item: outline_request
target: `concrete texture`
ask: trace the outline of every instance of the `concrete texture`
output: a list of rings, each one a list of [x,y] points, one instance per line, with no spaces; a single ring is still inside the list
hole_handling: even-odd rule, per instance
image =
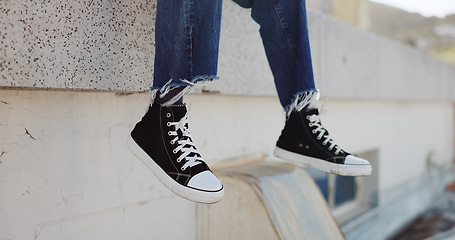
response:
[[[210,205],[199,205],[205,219],[206,233],[201,239],[334,239],[345,239],[341,231],[317,186],[311,176],[302,169],[287,163],[271,163],[261,162],[244,166],[227,169],[222,169],[217,172],[221,180],[225,183],[226,193],[224,200],[218,204]],[[227,213],[225,209],[237,209]]]
[[[160,238],[168,233],[170,239],[181,239],[183,232],[170,231],[166,226],[177,218],[179,224],[185,224],[185,239],[197,239],[200,225],[196,205],[173,195],[130,153],[125,144],[127,134],[144,113],[148,103],[148,94],[131,94],[0,90],[0,237],[7,239],[26,239],[36,237],[40,239],[75,239],[82,235],[88,239],[148,239],[152,237]],[[404,192],[397,186],[416,179],[429,170],[428,163],[444,166],[453,160],[453,105],[439,102],[432,103],[374,102],[321,99],[322,121],[338,144],[350,152],[359,153],[378,150],[378,187],[379,204],[386,204],[400,197]],[[270,155],[284,122],[284,112],[281,108],[276,97],[252,97],[211,94],[194,94],[185,98],[190,110],[190,128],[196,144],[209,165],[217,167],[230,162],[229,160],[246,156]],[[423,209],[427,201],[418,201],[419,207]],[[243,185],[232,183],[232,187],[241,189]],[[389,194],[392,188],[397,190],[395,195]],[[221,105],[225,111],[218,111]],[[237,203],[225,203],[230,206]]]
[[[187,235],[195,235],[196,224],[188,220],[196,215],[196,205],[192,203],[175,196],[162,186],[146,168],[129,153],[125,146],[125,137],[136,118],[133,111],[125,111],[138,100],[126,97],[113,97],[108,102],[104,95],[62,93],[1,91],[0,108],[0,173],[0,203],[0,239],[162,239],[168,236],[174,239],[183,238]],[[167,225],[171,220],[183,226],[182,231],[168,232]],[[164,207],[168,204],[174,205],[171,209]],[[178,220],[173,220],[177,214]]]
[[[276,92],[272,74],[266,58],[265,52],[259,32],[259,25],[250,18],[250,9],[245,9],[240,7],[232,1],[228,0],[224,2],[220,44],[219,71],[220,80],[204,88],[207,90],[227,94],[258,96],[271,96],[276,95]]]
[[[61,89],[132,91],[145,91],[152,82],[154,51],[154,18],[156,1],[137,0],[126,3],[119,1],[60,1],[53,4],[44,4],[39,1],[5,1],[0,4],[0,34],[0,44],[3,48],[0,60],[0,87],[25,87]],[[427,55],[414,49],[361,30],[327,16],[309,11],[309,26],[317,87],[321,89],[322,96],[333,98],[379,100],[426,100],[455,101],[455,67]],[[271,96],[276,94],[271,73],[267,62],[258,30],[259,26],[251,19],[249,10],[241,8],[231,1],[224,1],[219,66],[220,81],[205,88],[206,90],[225,94]]]
[[[196,239],[196,204],[177,197],[165,188],[126,148],[126,137],[145,111],[148,101],[148,94],[121,95],[112,93],[78,93],[43,91],[20,91],[0,90],[0,239],[189,239]],[[197,144],[209,164],[225,159],[267,151],[271,151],[283,118],[277,99],[258,99],[221,97],[222,101],[212,101],[203,112],[198,110],[213,95],[196,99],[188,98],[189,106],[194,112],[191,116],[190,127]],[[250,120],[262,113],[273,126],[264,131],[263,124],[256,124]],[[225,115],[210,114],[224,101],[229,102]],[[238,126],[250,118],[249,136],[238,139],[244,129]],[[250,109],[262,102],[276,102],[248,113],[246,109]],[[184,226],[180,231],[172,231],[167,227],[170,222]],[[263,139],[270,139],[267,144],[261,144]],[[204,134],[210,138],[201,138]],[[242,106],[243,110],[234,106]]]
[[[200,232],[205,220],[200,218],[198,205],[173,196],[125,147],[125,137],[143,114],[148,103],[148,94],[130,93],[147,89],[153,72],[153,27],[154,1],[62,1],[45,4],[40,1],[0,1],[0,143],[0,239],[163,239],[197,239],[212,230]],[[322,121],[337,143],[349,152],[360,153],[373,151],[377,153],[379,206],[385,205],[405,194],[399,187],[424,175],[432,165],[445,166],[454,160],[455,68],[415,50],[316,13],[310,13],[309,18],[316,82],[322,93],[321,104]],[[270,156],[285,119],[274,89],[273,81],[258,34],[258,26],[250,19],[248,10],[240,8],[230,1],[224,1],[220,67],[221,80],[207,87],[208,93],[190,95],[185,98],[192,113],[190,117],[190,128],[197,146],[210,166],[218,166],[237,158],[254,155]],[[172,231],[167,227],[172,221],[185,227],[182,231]],[[228,180],[227,184],[241,190],[250,186]],[[427,201],[417,201],[415,206],[422,210]],[[230,206],[238,206],[236,202],[226,202]],[[49,87],[55,91],[39,91]]]
[[[379,151],[379,170],[378,174],[380,193],[395,186],[416,178],[429,169],[428,165],[432,162],[439,166],[450,163],[453,159],[454,149],[453,150],[454,133],[452,104],[417,102],[394,102],[346,101],[327,100],[322,102],[322,121],[325,127],[329,130],[332,137],[338,144],[350,152],[359,153],[375,149]],[[385,200],[382,195],[379,195],[380,201]]]
[[[106,0],[100,1],[79,0],[75,1],[57,1],[49,2],[37,0],[28,1],[21,0],[17,1],[0,1],[0,86],[7,87],[23,87],[65,89],[138,91],[147,88],[151,82],[153,71],[154,41],[154,22],[156,6],[156,1],[145,0],[119,1]]]
[[[429,166],[427,170],[419,177],[407,182],[395,185],[382,193],[381,205],[363,215],[344,225],[342,229],[348,240],[361,240],[366,239],[377,240],[388,239],[404,229],[404,227],[421,214],[429,209],[434,207],[437,202],[439,206],[442,206],[440,199],[446,184],[453,180],[454,170],[449,168],[442,168],[438,166]],[[448,206],[446,210],[448,212],[455,211],[454,206]]]

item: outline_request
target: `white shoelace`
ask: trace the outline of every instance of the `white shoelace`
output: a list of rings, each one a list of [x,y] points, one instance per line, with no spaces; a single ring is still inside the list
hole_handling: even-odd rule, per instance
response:
[[[174,155],[175,154],[180,151],[183,153],[177,158],[177,162],[181,162],[183,160],[187,161],[181,168],[182,171],[189,167],[192,167],[202,163],[203,160],[198,151],[195,147],[193,142],[191,141],[191,137],[189,131],[186,126],[188,119],[189,113],[185,113],[187,114],[178,122],[167,122],[168,126],[174,126],[176,131],[170,131],[167,133],[171,136],[175,136],[175,138],[171,140],[171,144],[173,145],[178,142],[178,146],[173,150]],[[182,133],[183,137],[188,137],[185,139],[180,139],[177,132],[179,129]],[[188,156],[193,153],[194,153],[194,156]]]
[[[333,141],[328,134],[327,130],[326,129],[322,127],[319,116],[314,114],[310,116],[307,116],[307,119],[310,121],[309,126],[311,127],[315,126],[318,127],[311,132],[316,135],[319,131],[319,135],[317,137],[318,140],[321,140],[324,136],[325,140],[321,143],[324,145],[330,144],[328,148],[331,151],[334,147],[336,150],[334,155],[338,155],[342,151]]]

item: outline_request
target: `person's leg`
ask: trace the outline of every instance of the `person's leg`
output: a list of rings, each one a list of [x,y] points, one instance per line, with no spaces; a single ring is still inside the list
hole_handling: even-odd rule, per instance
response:
[[[252,19],[260,24],[260,32],[270,67],[274,76],[277,91],[281,103],[286,112],[286,124],[278,141],[274,154],[286,160],[312,166],[321,170],[342,175],[370,175],[371,167],[367,161],[354,157],[337,146],[330,137],[327,130],[322,127],[317,108],[319,93],[315,86],[312,64],[307,22],[306,5],[304,0],[233,0],[243,7],[252,7]]]
[[[306,92],[316,92],[313,74],[311,55],[308,34],[305,0],[234,0],[241,5],[252,7],[252,18],[261,25],[260,32],[270,67],[274,76],[275,83],[281,104],[287,111],[297,95]]]
[[[216,79],[221,13],[221,0],[158,0],[155,32],[156,48],[153,86],[151,88],[152,96],[150,106],[147,112],[140,122],[136,124],[128,139],[128,145],[134,154],[148,167],[165,186],[178,195],[193,201],[205,203],[212,203],[221,200],[224,192],[223,186],[210,170],[194,145],[188,129],[188,114],[185,106],[182,102],[182,96],[195,84]]]
[[[222,0],[158,0],[156,21],[155,28],[155,57],[153,86],[151,88],[153,94],[157,93],[156,100],[167,106],[180,101],[184,93],[188,92],[191,86],[199,82],[210,81],[217,79],[217,70],[221,15]]]

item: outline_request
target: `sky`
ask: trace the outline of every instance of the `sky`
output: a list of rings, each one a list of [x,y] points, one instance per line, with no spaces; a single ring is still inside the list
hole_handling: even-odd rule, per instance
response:
[[[409,12],[416,12],[421,14],[427,17],[434,16],[443,18],[445,16],[450,14],[455,13],[455,0],[370,0],[372,1],[381,3],[389,5],[403,9]]]

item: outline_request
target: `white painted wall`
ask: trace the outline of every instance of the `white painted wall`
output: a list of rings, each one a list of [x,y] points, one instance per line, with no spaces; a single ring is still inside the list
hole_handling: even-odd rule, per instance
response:
[[[119,95],[112,93],[86,93],[0,90],[0,145],[2,154],[0,158],[0,236],[5,239],[29,239],[38,235],[37,239],[94,239],[160,239],[167,234],[173,239],[195,239],[198,233],[196,210],[196,205],[173,195],[130,153],[125,144],[126,136],[143,114],[148,101],[147,94]],[[334,140],[347,150],[358,153],[375,149],[379,150],[379,178],[380,194],[425,172],[428,152],[432,151],[437,154],[442,162],[449,164],[453,157],[453,107],[451,103],[437,102],[399,102],[323,100],[323,123],[330,131]],[[191,112],[190,127],[194,139],[208,163],[213,166],[226,159],[259,154],[270,154],[283,125],[284,115],[276,97],[250,97],[203,94],[186,97]],[[169,231],[168,224],[175,221],[185,228],[181,231]]]
[[[138,104],[141,95],[119,97],[111,93],[82,93],[29,91],[25,92],[9,91],[1,90],[0,95],[0,146],[2,154],[0,158],[0,239],[166,239],[169,230],[168,225],[171,221],[182,226],[182,231],[173,231],[170,237],[184,239],[188,236],[195,236],[196,225],[192,220],[195,216],[195,204],[176,197],[161,185],[147,169],[128,152],[125,143],[125,138],[132,125],[143,111],[145,104]]]
[[[375,149],[379,150],[379,190],[384,191],[417,177],[426,171],[428,159],[431,153],[437,158],[436,163],[442,165],[452,163],[454,155],[454,117],[453,104],[441,102],[394,102],[330,100],[323,101],[324,107],[323,123],[330,132],[332,136],[341,146],[354,153],[360,153]]]

